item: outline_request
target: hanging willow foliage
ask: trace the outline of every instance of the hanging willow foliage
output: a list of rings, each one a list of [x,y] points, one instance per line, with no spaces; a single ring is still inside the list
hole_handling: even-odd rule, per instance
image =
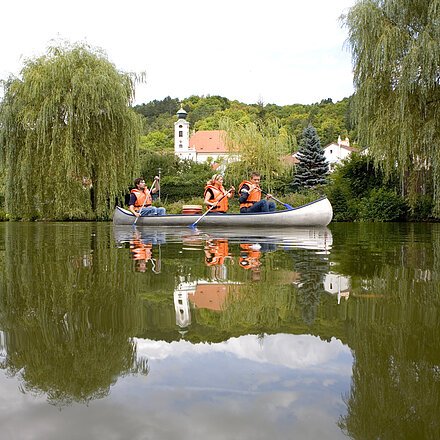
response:
[[[239,167],[230,166],[227,171],[228,177],[232,181],[237,183],[244,178],[249,178],[250,171],[257,171],[264,176],[265,182],[265,188],[272,191],[274,180],[278,177],[286,173],[288,169],[283,159],[289,152],[291,148],[291,139],[284,128],[276,120],[260,121],[249,123],[242,125],[230,119],[226,118],[220,121],[220,128],[227,133],[226,140],[226,144],[229,151],[234,154],[240,157]]]
[[[0,106],[0,116],[2,163],[5,170],[5,199],[6,209],[14,218],[35,219],[81,219],[106,218],[113,208],[115,199],[125,191],[133,176],[135,170],[140,130],[140,119],[129,106],[134,96],[134,79],[132,75],[118,72],[101,51],[84,45],[49,47],[45,56],[26,61],[19,78],[11,78],[4,83],[4,99]]]
[[[349,31],[348,42],[351,48],[354,67],[355,107],[360,139],[369,149],[377,164],[383,167],[388,174],[397,166],[401,176],[404,191],[409,193],[412,203],[417,195],[426,192],[426,180],[434,186],[435,215],[440,216],[440,0],[359,0],[342,19]]]

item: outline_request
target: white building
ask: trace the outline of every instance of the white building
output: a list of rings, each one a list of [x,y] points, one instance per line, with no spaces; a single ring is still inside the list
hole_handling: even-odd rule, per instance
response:
[[[174,123],[175,127],[174,132],[174,150],[176,156],[183,160],[188,159],[201,163],[209,160],[213,163],[218,162],[226,163],[237,159],[236,155],[231,155],[228,150],[226,143],[226,132],[221,130],[197,131],[190,135],[190,130],[189,123],[186,119],[187,113],[182,107],[177,113],[178,120]]]
[[[334,272],[331,272],[326,274],[323,282],[325,291],[333,295],[337,295],[337,301],[339,305],[342,297],[346,300],[350,297],[350,278]]]
[[[174,147],[175,155],[183,160],[185,159],[196,160],[196,154],[195,150],[189,148],[189,123],[186,119],[188,113],[182,107],[177,113],[178,120],[174,124]]]
[[[181,283],[174,292],[174,305],[175,309],[176,323],[180,328],[184,328],[188,327],[191,323],[191,314],[189,300],[188,296],[191,294],[193,295],[196,287],[196,283]]]
[[[329,170],[333,171],[336,165],[341,163],[345,159],[353,152],[357,152],[357,149],[353,147],[350,147],[350,143],[347,137],[343,142],[339,135],[337,143],[332,143],[327,145],[324,149],[324,155],[329,165]]]

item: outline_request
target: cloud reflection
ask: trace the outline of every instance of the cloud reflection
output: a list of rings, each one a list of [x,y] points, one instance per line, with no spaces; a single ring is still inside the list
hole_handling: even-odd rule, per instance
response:
[[[175,341],[170,343],[163,341],[156,341],[145,339],[136,339],[138,357],[147,357],[150,361],[163,360],[170,357],[180,357],[184,355],[191,356],[217,353],[230,354],[239,359],[244,359],[254,362],[270,364],[293,369],[314,368],[319,369],[324,363],[326,370],[339,371],[343,374],[351,374],[351,365],[339,361],[340,357],[351,357],[350,349],[336,338],[332,338],[330,342],[323,341],[317,336],[307,335],[276,334],[278,335],[265,335],[263,339],[255,335],[248,335],[230,339],[221,343],[202,343],[194,344],[188,341]]]

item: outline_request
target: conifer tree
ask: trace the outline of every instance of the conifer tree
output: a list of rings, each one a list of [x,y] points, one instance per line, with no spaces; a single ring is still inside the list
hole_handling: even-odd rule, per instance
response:
[[[291,186],[296,190],[303,188],[312,188],[326,183],[326,176],[328,173],[328,164],[325,158],[323,148],[321,147],[320,140],[313,125],[310,125],[304,129],[302,141],[297,156],[299,161],[294,179]]]
[[[82,45],[64,45],[49,48],[45,55],[25,62],[19,78],[11,78],[4,83],[4,98],[0,105],[0,144],[1,160],[5,173],[5,202],[7,212],[16,218],[34,219],[38,218],[51,219],[87,218],[106,217],[112,211],[115,198],[124,193],[132,178],[136,166],[140,133],[140,118],[130,107],[134,94],[134,79],[132,75],[118,72],[101,51]]]

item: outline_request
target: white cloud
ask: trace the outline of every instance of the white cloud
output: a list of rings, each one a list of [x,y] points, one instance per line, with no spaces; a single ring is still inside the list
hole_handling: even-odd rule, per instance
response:
[[[175,357],[203,355],[217,353],[234,355],[238,359],[244,359],[255,362],[285,367],[293,369],[310,369],[319,368],[325,364],[326,371],[338,372],[345,375],[351,373],[351,365],[340,363],[340,356],[351,356],[349,348],[339,340],[334,338],[329,342],[322,341],[319,337],[308,335],[275,334],[277,335],[267,335],[261,340],[255,335],[247,335],[233,338],[221,343],[202,343],[194,344],[184,340],[167,343],[169,342],[144,339],[136,339],[138,357],[146,357],[149,361],[162,360]]]
[[[123,3],[113,0],[79,1],[61,6],[57,0],[23,0],[2,4],[2,25],[0,29],[0,39],[4,42],[0,48],[0,77],[18,73],[24,58],[42,54],[51,40],[61,38],[71,41],[85,41],[106,51],[119,70],[147,72],[147,84],[137,87],[137,103],[170,96],[184,98],[194,94],[219,94],[228,98],[250,103],[261,100],[278,104],[311,103],[328,97],[338,100],[353,93],[350,55],[342,48],[347,33],[341,28],[338,18],[346,9],[354,4],[354,0],[310,0],[306,2],[278,0],[226,0],[218,4],[201,0],[148,2],[135,0]]]

